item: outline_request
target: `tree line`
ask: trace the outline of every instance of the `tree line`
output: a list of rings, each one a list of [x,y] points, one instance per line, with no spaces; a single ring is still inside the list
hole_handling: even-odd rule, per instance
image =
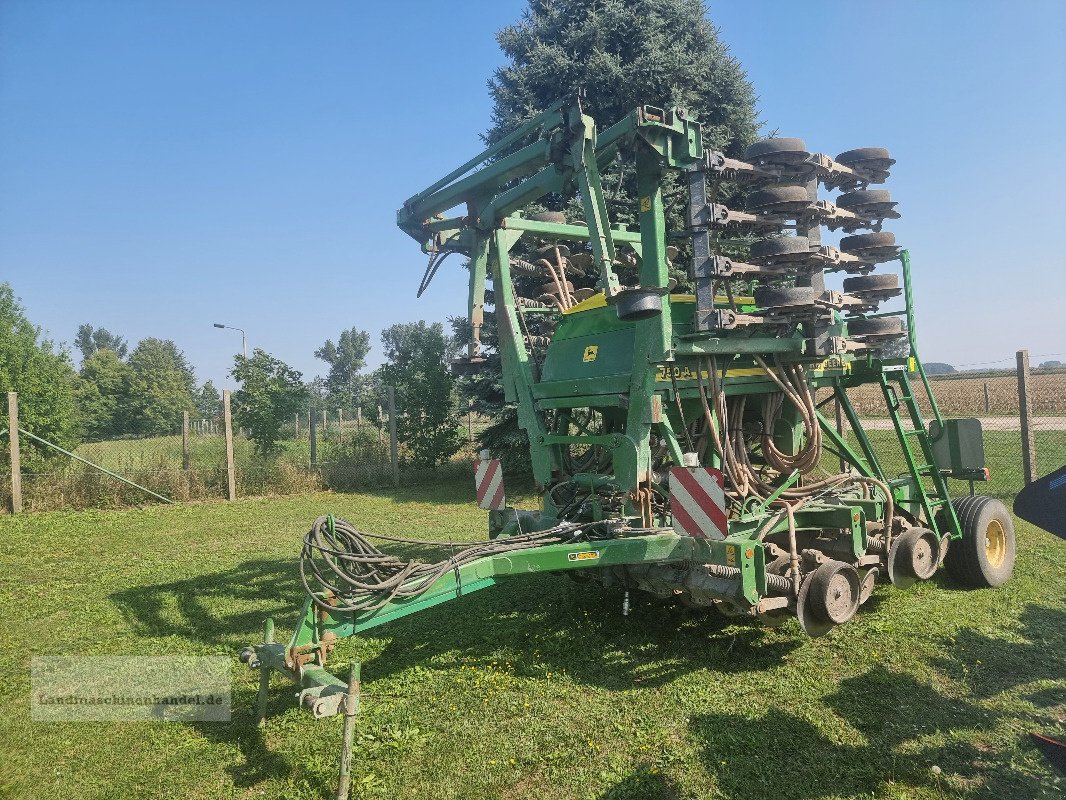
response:
[[[221,392],[210,379],[199,385],[189,360],[173,340],[147,336],[131,348],[125,337],[89,323],[80,326],[73,341],[81,362],[76,369],[71,351],[50,339],[28,319],[10,284],[0,284],[0,385],[20,394],[20,426],[68,450],[85,441],[171,435],[179,429],[183,412],[197,418],[218,419],[222,412]],[[386,362],[373,371],[365,367],[370,348],[370,334],[354,327],[342,331],[336,341],[329,339],[313,353],[327,368],[325,376],[306,381],[302,373],[259,347],[248,356],[236,355],[230,374],[240,385],[231,398],[235,426],[247,431],[261,455],[276,452],[297,416],[310,410],[345,413],[350,419],[358,415],[380,424],[384,386],[394,386],[397,405],[397,431],[407,459],[417,466],[433,466],[449,459],[461,447],[459,396],[447,364],[454,354],[452,344],[441,324],[421,322],[394,324],[380,334]],[[38,465],[48,454],[42,451],[28,454],[28,469]]]

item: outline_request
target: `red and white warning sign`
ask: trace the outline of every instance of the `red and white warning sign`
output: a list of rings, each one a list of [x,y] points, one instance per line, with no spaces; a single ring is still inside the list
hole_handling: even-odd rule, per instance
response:
[[[723,475],[718,469],[698,467],[672,467],[670,473],[670,499],[674,530],[679,534],[699,538],[724,539],[728,534],[728,527]]]
[[[480,508],[490,510],[503,510],[506,506],[502,466],[499,459],[491,459],[487,457],[489,451],[485,451],[480,461],[475,464],[475,482],[477,501]]]

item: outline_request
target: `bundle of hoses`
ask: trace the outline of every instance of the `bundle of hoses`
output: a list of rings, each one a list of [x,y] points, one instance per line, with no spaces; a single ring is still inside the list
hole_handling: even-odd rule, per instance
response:
[[[822,447],[821,430],[812,393],[800,365],[778,365],[783,377],[779,377],[758,354],[754,358],[782,392],[770,397],[764,405],[763,428],[761,443],[765,462],[783,478],[795,472],[805,475],[818,467]],[[728,404],[718,376],[716,361],[712,355],[706,363],[711,389],[710,398],[702,377],[702,364],[697,373],[706,426],[727,478],[727,494],[737,500],[753,497],[765,501],[776,489],[750,461],[743,425],[746,398],[741,395]],[[849,485],[860,485],[867,497],[871,488],[877,488],[885,502],[884,530],[886,547],[891,543],[894,506],[892,494],[885,483],[872,477],[843,473],[816,481],[809,481],[782,491],[770,505],[781,510],[766,521],[755,537],[760,541],[786,517],[788,522],[790,571],[794,593],[798,593],[800,585],[799,555],[797,547],[795,513],[803,506],[830,491]],[[795,455],[782,452],[773,441],[774,426],[786,399],[796,407],[803,422],[805,437],[804,444]]]
[[[763,411],[763,431],[760,438],[764,458],[768,466],[781,476],[791,475],[795,470],[805,476],[819,465],[822,447],[822,437],[813,395],[801,365],[778,365],[780,376],[759,356],[755,354],[754,359],[779,388],[781,393],[767,397]],[[750,461],[743,424],[746,398],[740,395],[727,404],[725,391],[719,381],[716,359],[711,355],[706,363],[710,386],[710,397],[704,383],[701,368],[697,373],[706,426],[711,435],[712,445],[719,456],[729,485],[727,492],[739,500],[751,496],[764,500],[775,492],[775,486]],[[847,484],[859,484],[865,489],[877,487],[886,500],[888,525],[893,515],[893,505],[890,491],[884,483],[876,479],[844,473],[790,488],[780,493],[780,504],[803,500]],[[804,444],[796,454],[789,454],[780,450],[774,442],[775,424],[786,399],[796,407],[804,428]]]
[[[568,523],[544,530],[477,543],[428,541],[361,533],[345,520],[328,516],[318,517],[304,538],[300,564],[302,584],[316,605],[327,611],[374,611],[395,600],[415,597],[426,592],[443,574],[454,572],[458,579],[460,568],[480,558],[565,541],[579,540],[582,536],[581,525]],[[399,543],[447,548],[452,551],[449,557],[435,563],[403,559],[380,551],[370,541],[370,537]],[[312,580],[318,585],[312,589]]]

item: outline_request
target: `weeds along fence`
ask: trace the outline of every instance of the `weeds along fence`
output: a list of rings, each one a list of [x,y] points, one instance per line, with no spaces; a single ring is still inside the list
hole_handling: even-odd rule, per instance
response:
[[[18,425],[18,398],[10,396],[9,425],[0,434],[0,444],[6,456],[0,469],[0,499],[5,510],[34,511],[94,508],[117,508],[169,501],[181,502],[303,492],[329,488],[341,491],[392,486],[396,481],[428,478],[403,467],[410,454],[402,441],[393,447],[386,415],[380,426],[333,409],[298,415],[283,431],[276,453],[260,454],[245,432],[234,426],[225,412],[216,419],[201,419],[180,414],[170,430],[153,436],[120,433],[99,441],[85,441],[62,451],[34,432]],[[464,447],[454,458],[454,469],[467,469],[476,449],[473,441],[484,422],[464,417],[461,431]],[[12,471],[12,454],[17,453],[18,467]],[[12,432],[18,447],[10,447]]]

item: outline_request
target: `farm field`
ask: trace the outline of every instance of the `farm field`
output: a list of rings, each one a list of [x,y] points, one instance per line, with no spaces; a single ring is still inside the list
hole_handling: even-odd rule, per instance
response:
[[[638,597],[628,618],[622,616],[620,592],[579,586],[563,576],[530,575],[371,632],[338,648],[330,663],[342,676],[352,657],[363,660],[364,704],[357,731],[354,796],[400,798],[818,798],[1060,798],[1064,786],[1028,742],[1027,731],[1066,734],[1066,544],[1021,523],[1015,579],[1001,590],[961,591],[943,577],[903,592],[883,586],[855,620],[820,640],[808,640],[794,623],[765,631]],[[288,685],[275,678],[269,723],[259,731],[251,720],[257,677],[235,659],[239,649],[257,639],[264,616],[275,615],[283,634],[302,597],[296,566],[301,536],[315,516],[331,510],[367,530],[428,538],[475,540],[483,536],[484,517],[466,480],[392,493],[318,494],[170,507],[30,515],[0,519],[5,546],[0,562],[0,752],[0,796],[16,798],[331,798],[341,720],[316,721],[294,705]],[[33,654],[166,654],[231,655],[234,666],[233,723],[32,723],[28,718],[29,662]]]
[[[1018,416],[1019,404],[1017,380],[1014,374],[969,375],[963,373],[931,377],[931,386],[941,412],[946,416]],[[1066,372],[1033,372],[1031,376],[1030,391],[1033,416],[1060,416],[1066,413]],[[868,384],[849,390],[849,397],[860,416],[879,417],[888,416],[880,387],[875,384]],[[912,375],[913,388],[923,413],[928,416],[931,412],[919,378]],[[826,395],[822,392],[819,399]]]

